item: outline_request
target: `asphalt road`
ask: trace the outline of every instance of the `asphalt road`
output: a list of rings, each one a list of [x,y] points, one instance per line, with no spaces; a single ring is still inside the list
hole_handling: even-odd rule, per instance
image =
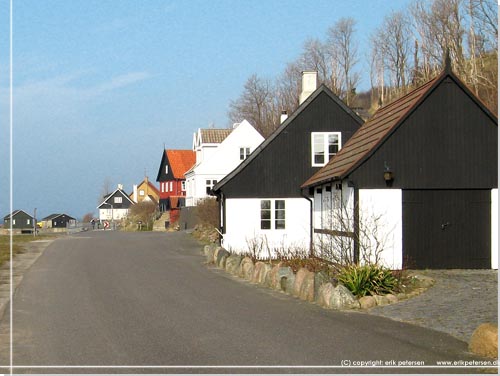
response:
[[[13,312],[14,353],[13,360],[17,372],[43,373],[120,372],[176,373],[195,372],[373,372],[432,372],[430,369],[400,369],[292,368],[299,366],[338,366],[359,361],[420,361],[429,366],[443,360],[471,360],[466,344],[446,334],[362,313],[329,311],[283,294],[243,282],[221,271],[207,267],[201,254],[201,246],[185,233],[133,233],[100,231],[65,237],[53,242],[26,274],[14,297]],[[0,325],[0,365],[9,365],[8,336],[8,310]],[[43,369],[36,366],[136,366],[145,368],[93,369]],[[232,368],[235,366],[259,366],[263,368]],[[174,368],[147,368],[143,366],[168,366]],[[228,366],[228,368],[202,368],[206,366]]]

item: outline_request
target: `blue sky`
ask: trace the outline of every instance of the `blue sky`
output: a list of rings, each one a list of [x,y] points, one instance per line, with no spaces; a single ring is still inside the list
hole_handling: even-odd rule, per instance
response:
[[[212,123],[219,127],[229,126],[227,115],[229,103],[241,94],[245,82],[251,74],[272,79],[282,73],[286,65],[298,57],[307,38],[324,39],[328,28],[343,16],[357,19],[360,52],[366,50],[370,34],[391,10],[402,8],[408,1],[371,0],[347,1],[244,0],[180,1],[152,0],[14,0],[13,18],[14,104],[14,180],[14,208],[32,212],[36,206],[40,218],[57,211],[79,217],[88,212],[95,212],[99,195],[105,180],[109,179],[113,187],[120,182],[128,192],[144,178],[144,171],[155,181],[164,143],[169,148],[190,149],[193,131]],[[9,104],[9,0],[0,0],[0,179],[1,183],[0,214],[5,215],[9,212]],[[359,69],[364,72],[361,88],[368,89],[368,66],[360,65]]]

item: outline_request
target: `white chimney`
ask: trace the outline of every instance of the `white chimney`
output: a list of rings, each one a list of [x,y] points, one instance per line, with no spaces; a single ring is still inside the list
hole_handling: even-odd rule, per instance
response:
[[[123,185],[122,184],[118,184],[118,188],[119,190],[123,190]]]
[[[138,203],[138,194],[137,190],[138,186],[137,185],[133,185],[133,201],[136,203]]]
[[[299,104],[302,104],[317,88],[317,72],[315,71],[303,71],[302,74],[302,91],[299,98]]]
[[[287,111],[282,111],[281,113],[280,120],[280,124],[281,124],[288,118],[288,114]]]

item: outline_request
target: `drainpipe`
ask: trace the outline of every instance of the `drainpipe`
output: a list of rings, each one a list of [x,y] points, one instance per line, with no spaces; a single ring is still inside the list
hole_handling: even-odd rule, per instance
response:
[[[310,205],[310,237],[309,252],[309,256],[312,257],[313,255],[313,239],[314,233],[313,214],[313,201],[310,197],[305,195],[304,190],[302,188],[300,192],[302,197],[309,201]]]
[[[352,187],[354,190],[354,203],[353,201],[354,209],[354,229],[353,227],[354,233],[354,263],[357,264],[359,263],[359,226],[360,217],[359,216],[359,189],[353,181],[348,181],[348,187]]]
[[[220,228],[216,228],[217,231],[219,235],[219,245],[222,246],[223,235],[225,232],[226,220],[225,215],[224,194],[221,192],[214,192],[214,193],[219,204],[218,217],[218,227]]]

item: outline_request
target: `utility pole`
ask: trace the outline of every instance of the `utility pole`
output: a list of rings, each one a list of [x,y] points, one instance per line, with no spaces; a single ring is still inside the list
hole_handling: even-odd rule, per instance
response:
[[[36,237],[36,225],[37,221],[36,218],[36,214],[37,208],[34,208],[34,216],[33,221],[34,219],[33,226],[33,236]]]

